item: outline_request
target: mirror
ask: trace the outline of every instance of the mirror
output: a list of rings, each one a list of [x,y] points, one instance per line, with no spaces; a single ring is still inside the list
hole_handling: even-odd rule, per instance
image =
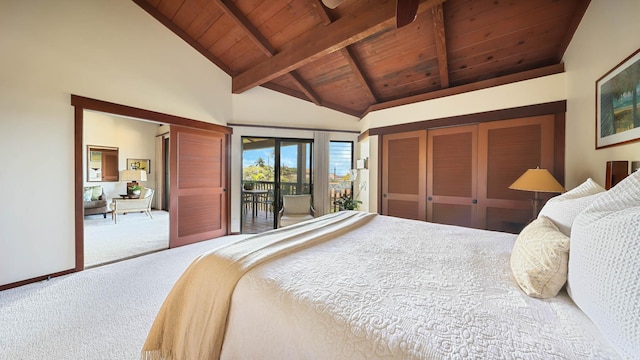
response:
[[[118,182],[118,163],[119,156],[117,147],[106,147],[87,145],[87,182]]]

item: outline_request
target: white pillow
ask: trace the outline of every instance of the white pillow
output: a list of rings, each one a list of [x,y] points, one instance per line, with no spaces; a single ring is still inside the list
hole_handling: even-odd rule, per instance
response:
[[[636,172],[623,180],[610,190],[602,194],[576,217],[573,227],[571,237],[567,288],[574,301],[600,329],[603,334],[623,357],[634,358],[640,354],[640,172]]]
[[[554,223],[563,234],[569,236],[571,232],[571,228],[575,218],[578,214],[595,200],[599,194],[606,190],[590,178],[580,185],[571,190],[560,195],[552,198],[546,203],[540,212],[539,216],[546,216]]]
[[[569,237],[560,232],[550,219],[543,216],[535,220],[524,228],[518,236],[511,254],[510,263],[513,274],[521,289],[529,296],[539,298],[550,298],[556,296],[567,280],[567,270],[569,243]]]

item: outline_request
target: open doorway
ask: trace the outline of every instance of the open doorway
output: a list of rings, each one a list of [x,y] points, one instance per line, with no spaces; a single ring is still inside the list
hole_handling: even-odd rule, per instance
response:
[[[83,194],[84,216],[83,220],[84,234],[84,268],[93,267],[166,249],[169,247],[169,216],[168,207],[162,207],[169,195],[162,185],[168,182],[164,159],[169,153],[163,149],[168,143],[168,126],[155,122],[121,117],[116,115],[84,110],[83,140],[84,158],[83,164],[84,174]],[[111,162],[105,162],[103,157],[98,157],[102,153],[113,154]],[[115,175],[109,175],[109,168],[113,168]],[[133,175],[136,179],[128,179],[126,175]],[[95,150],[110,149],[101,152]]]
[[[242,180],[241,233],[260,233],[277,227],[277,218],[282,202],[282,196],[298,194],[313,194],[313,176],[312,169],[313,141],[308,139],[294,139],[242,137]]]
[[[230,173],[227,158],[231,154],[228,150],[230,136],[233,131],[229,127],[112,103],[79,96],[71,94],[71,104],[74,108],[74,192],[75,238],[75,271],[84,270],[84,221],[83,193],[86,155],[83,138],[84,130],[84,115],[86,110],[129,118],[165,124],[170,126],[171,137],[178,140],[169,142],[172,147],[170,153],[170,177],[169,246],[174,248],[174,240],[183,235],[183,244],[209,239],[228,234],[231,220],[227,211],[230,201],[226,187],[229,182]],[[185,163],[182,159],[189,159],[188,149],[195,149],[197,156],[219,165],[215,172],[218,176],[216,184],[221,184],[215,190],[216,203],[207,200],[204,204],[198,203],[189,203],[188,198],[178,208],[179,196],[189,196],[189,192],[184,185],[190,185],[186,180],[180,185],[180,175],[178,170]],[[178,129],[201,131],[218,139],[217,141],[209,142],[209,136],[205,136],[208,146],[194,146],[186,149],[176,146],[181,136],[186,133],[184,144],[194,144],[193,139],[201,138],[199,135],[191,136],[184,131]],[[213,143],[216,148],[216,159],[200,155],[200,149],[209,149]],[[193,216],[194,211],[203,210],[198,213],[206,216]],[[203,168],[197,165],[193,170],[197,173]],[[189,177],[190,173],[184,173],[185,177]],[[210,189],[206,189],[211,199]],[[195,199],[202,199],[198,195]],[[189,166],[184,167],[189,170]]]

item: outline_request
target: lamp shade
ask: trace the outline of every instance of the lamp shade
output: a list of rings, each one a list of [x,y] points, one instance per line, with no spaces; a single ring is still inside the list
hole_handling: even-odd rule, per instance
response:
[[[120,180],[123,181],[147,181],[147,174],[145,170],[123,170],[121,174]]]
[[[548,170],[536,168],[537,169],[529,169],[514,182],[509,187],[509,189],[530,191],[537,192],[546,192],[559,193],[565,191],[564,187],[550,174]]]

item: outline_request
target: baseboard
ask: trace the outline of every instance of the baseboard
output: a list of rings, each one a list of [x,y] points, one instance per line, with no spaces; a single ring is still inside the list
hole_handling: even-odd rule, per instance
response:
[[[46,280],[48,280],[52,278],[70,274],[76,272],[75,268],[68,270],[38,277],[3,285],[0,285],[0,291],[1,291],[17,287]]]

